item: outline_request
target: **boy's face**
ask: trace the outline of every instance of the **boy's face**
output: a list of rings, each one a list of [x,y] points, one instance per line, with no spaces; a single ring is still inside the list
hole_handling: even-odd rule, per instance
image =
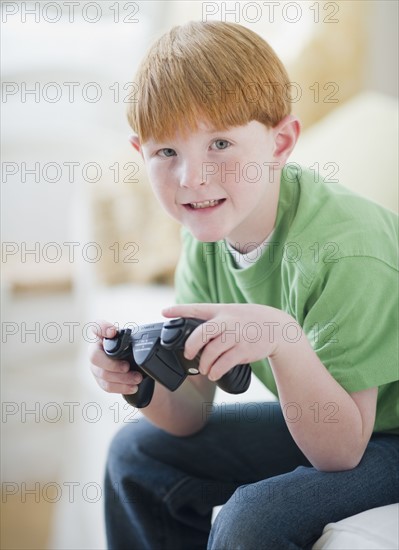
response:
[[[233,127],[227,130],[215,131],[205,124],[201,124],[197,131],[184,138],[178,134],[164,142],[148,141],[140,146],[137,138],[132,137],[132,143],[142,154],[153,190],[161,204],[170,215],[189,229],[193,236],[200,241],[211,242],[226,238],[232,246],[241,251],[248,251],[248,243],[260,244],[270,233],[274,226],[277,210],[281,170],[296,141],[299,131],[299,122],[290,115],[272,129],[254,120],[243,126]]]

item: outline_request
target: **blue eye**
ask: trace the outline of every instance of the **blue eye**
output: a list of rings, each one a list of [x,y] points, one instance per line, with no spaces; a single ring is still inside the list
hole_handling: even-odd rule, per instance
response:
[[[228,148],[230,144],[231,143],[226,140],[220,139],[216,140],[215,140],[214,144],[215,144],[217,149],[220,150],[222,150]]]
[[[175,155],[175,151],[173,149],[169,148],[165,148],[158,151],[158,155],[159,153],[163,153],[164,154],[160,156],[171,157]]]

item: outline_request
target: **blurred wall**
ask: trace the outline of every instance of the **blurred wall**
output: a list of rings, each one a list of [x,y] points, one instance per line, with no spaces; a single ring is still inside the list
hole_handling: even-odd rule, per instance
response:
[[[364,74],[363,84],[364,88],[378,91],[392,96],[398,98],[398,69],[399,65],[398,54],[399,49],[398,44],[398,15],[399,3],[395,1],[387,0],[369,2],[367,24],[368,40],[366,54],[366,64]]]

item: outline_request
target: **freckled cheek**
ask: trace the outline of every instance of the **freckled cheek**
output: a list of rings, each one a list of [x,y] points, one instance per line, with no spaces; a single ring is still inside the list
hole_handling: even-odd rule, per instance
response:
[[[170,185],[166,182],[153,182],[151,186],[154,194],[159,202],[163,207],[167,211],[171,214],[175,213],[177,208],[176,191],[175,187]]]
[[[148,176],[151,186],[153,192],[159,200],[163,202],[168,198],[168,194],[170,194],[170,186],[167,185],[167,179],[163,172],[155,169],[150,169],[152,170],[148,170]]]

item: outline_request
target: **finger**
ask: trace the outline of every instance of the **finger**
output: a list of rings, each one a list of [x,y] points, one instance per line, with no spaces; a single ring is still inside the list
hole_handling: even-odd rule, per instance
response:
[[[221,324],[215,320],[211,320],[204,323],[197,327],[190,335],[187,339],[185,345],[184,356],[188,359],[193,359],[201,349],[205,346],[212,340],[221,334]]]
[[[107,371],[95,365],[91,365],[91,371],[96,379],[101,379],[106,381],[106,382],[119,384],[136,385],[142,381],[143,377],[141,373],[137,371],[130,371],[126,373],[113,372]]]
[[[220,336],[214,340],[205,346],[205,347],[201,355],[199,366],[200,373],[205,375],[209,375],[212,370],[222,356],[235,346],[235,343],[222,342],[222,337]]]
[[[130,364],[126,361],[121,361],[115,360],[107,356],[102,347],[101,343],[96,344],[92,344],[89,349],[89,357],[90,363],[103,369],[104,370],[112,372],[121,373],[128,372],[130,369]]]
[[[96,378],[97,383],[102,389],[108,393],[125,394],[129,394],[129,395],[137,393],[139,385],[120,384],[107,382],[106,380]]]
[[[208,379],[212,381],[217,381],[225,374],[234,367],[239,364],[245,363],[248,361],[237,359],[237,351],[235,345],[219,357],[211,367],[208,375]]]
[[[161,309],[161,314],[166,317],[191,317],[198,318],[204,320],[208,320],[212,318],[220,309],[220,304],[211,304],[198,303],[194,304],[183,304],[175,305]]]

